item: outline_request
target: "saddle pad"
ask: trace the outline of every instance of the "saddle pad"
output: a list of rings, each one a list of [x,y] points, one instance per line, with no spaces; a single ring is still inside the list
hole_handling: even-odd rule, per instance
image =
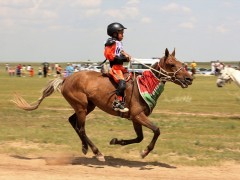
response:
[[[149,108],[150,112],[152,112],[152,111],[155,106],[157,102],[157,100],[163,91],[164,89],[164,83],[159,80],[150,70],[145,70],[141,76],[137,76],[137,81],[139,92],[147,104]]]

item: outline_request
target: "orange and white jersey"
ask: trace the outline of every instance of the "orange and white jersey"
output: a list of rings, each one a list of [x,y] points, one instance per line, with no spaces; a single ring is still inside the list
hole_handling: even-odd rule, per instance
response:
[[[109,38],[105,44],[105,47],[104,54],[106,58],[107,59],[111,61],[113,61],[115,57],[120,57],[121,53],[123,50],[123,46],[121,41],[118,41],[114,39],[110,38]]]

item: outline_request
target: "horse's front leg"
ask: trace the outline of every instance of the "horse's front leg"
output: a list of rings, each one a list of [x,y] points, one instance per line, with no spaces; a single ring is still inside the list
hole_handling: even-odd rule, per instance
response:
[[[132,121],[133,122],[133,126],[137,136],[136,138],[128,140],[118,140],[117,138],[113,138],[110,142],[111,145],[115,145],[117,144],[122,145],[126,145],[135,143],[139,143],[143,140],[143,136],[142,125],[136,122]]]
[[[138,122],[138,123],[152,130],[154,134],[154,135],[150,143],[145,150],[141,153],[141,157],[144,158],[153,150],[156,142],[160,134],[160,129],[153,124],[153,123],[149,121],[146,115],[143,112],[133,118]]]

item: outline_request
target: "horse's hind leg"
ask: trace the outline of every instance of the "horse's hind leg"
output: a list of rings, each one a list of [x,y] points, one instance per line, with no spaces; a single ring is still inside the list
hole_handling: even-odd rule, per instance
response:
[[[90,113],[90,112],[94,110],[95,106],[95,105],[90,102],[88,102],[88,105],[85,111],[85,108],[78,108],[79,110],[69,118],[69,120],[71,124],[77,133],[80,138],[82,142],[82,151],[85,155],[87,153],[88,149],[88,145],[92,150],[98,160],[103,161],[105,161],[104,157],[98,149],[87,136],[85,130],[85,125],[86,115]]]
[[[77,120],[77,116],[75,112],[70,118],[69,116],[69,121],[72,126],[73,127],[75,131],[78,135],[82,142],[82,151],[86,156],[88,149],[88,145],[84,137],[82,136],[81,136],[80,132],[80,128],[82,128],[78,125]]]
[[[82,140],[83,138],[84,143],[87,143],[92,150],[92,151],[95,155],[98,160],[101,161],[105,161],[104,156],[102,154],[89,138],[87,136],[85,130],[85,124],[86,114],[83,110],[81,111],[77,111],[76,114],[77,114],[79,127],[80,127],[79,134],[81,138]]]
[[[138,123],[133,121],[133,126],[137,136],[136,138],[128,140],[118,140],[117,138],[113,138],[110,142],[111,145],[115,145],[117,144],[122,145],[126,145],[135,143],[139,143],[143,140],[143,136],[142,125]]]

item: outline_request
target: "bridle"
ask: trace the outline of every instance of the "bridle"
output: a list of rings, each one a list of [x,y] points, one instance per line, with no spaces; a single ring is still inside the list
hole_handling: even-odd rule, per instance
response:
[[[181,83],[181,81],[176,77],[177,73],[183,69],[183,67],[178,68],[177,70],[173,72],[169,72],[164,69],[160,66],[160,62],[158,62],[158,66],[159,68],[158,72],[156,69],[156,71],[159,75],[158,77],[160,80],[171,81],[171,82],[178,81]],[[163,75],[163,77],[159,77],[162,75]]]
[[[159,70],[153,68],[145,64],[140,62],[140,61],[135,58],[132,58],[136,61],[144,66],[157,73],[158,74],[157,78],[161,81],[169,81],[173,82],[177,81],[181,83],[182,84],[183,84],[182,81],[181,81],[176,77],[177,73],[183,69],[183,67],[178,68],[177,70],[173,72],[169,72],[164,69],[160,66],[160,60],[158,63]]]

